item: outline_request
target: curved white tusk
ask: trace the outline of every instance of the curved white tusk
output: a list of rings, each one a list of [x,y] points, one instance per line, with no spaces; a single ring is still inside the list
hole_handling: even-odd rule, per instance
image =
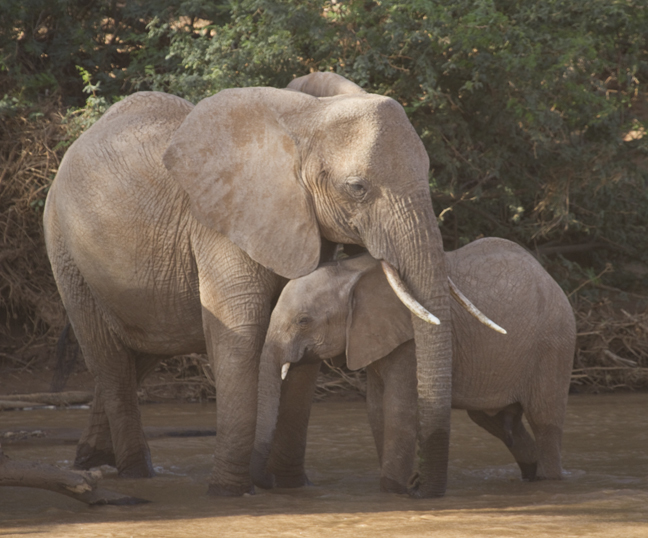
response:
[[[425,321],[432,324],[439,325],[440,320],[424,308],[411,294],[407,289],[403,281],[401,280],[396,271],[390,264],[383,260],[381,263],[383,270],[391,287],[403,304],[415,315]]]
[[[287,362],[283,364],[281,371],[281,379],[284,381],[288,373],[291,363],[289,362]]]
[[[496,331],[503,334],[507,334],[507,331],[485,316],[482,312],[478,310],[472,302],[466,298],[449,277],[448,278],[449,288],[451,294],[460,305],[483,324]]]

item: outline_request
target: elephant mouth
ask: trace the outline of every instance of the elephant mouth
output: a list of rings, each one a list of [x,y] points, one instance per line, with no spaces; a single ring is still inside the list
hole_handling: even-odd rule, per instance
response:
[[[289,370],[293,363],[298,363],[319,362],[324,357],[320,357],[310,346],[306,346],[301,352],[297,354],[296,359],[288,361],[282,364],[281,369],[281,379],[285,380],[288,374]]]

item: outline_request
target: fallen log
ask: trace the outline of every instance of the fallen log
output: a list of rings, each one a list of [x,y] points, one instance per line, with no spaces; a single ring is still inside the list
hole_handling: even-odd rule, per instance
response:
[[[39,402],[25,401],[15,400],[6,400],[0,395],[0,411],[6,411],[24,409],[28,408],[32,408],[47,407],[47,404],[43,404]]]
[[[9,395],[0,395],[0,401],[15,403],[16,402],[26,402],[32,404],[31,406],[46,405],[60,406],[79,405],[87,404],[91,402],[93,398],[93,393],[85,391],[65,391],[67,392],[49,393],[40,393]]]
[[[147,503],[147,500],[126,495],[98,487],[98,481],[103,477],[100,470],[82,471],[64,470],[49,464],[30,462],[17,462],[4,455],[0,445],[0,486],[26,487],[44,489],[68,496],[89,505],[129,505]]]
[[[83,431],[79,428],[29,428],[26,429],[0,430],[0,440],[5,446],[26,445],[47,445],[76,444],[79,440]],[[176,427],[145,427],[144,432],[147,439],[174,438],[205,437],[216,436],[216,430],[212,428]]]

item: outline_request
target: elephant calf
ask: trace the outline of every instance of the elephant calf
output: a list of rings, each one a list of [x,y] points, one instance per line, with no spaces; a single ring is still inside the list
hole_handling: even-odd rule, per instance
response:
[[[576,336],[575,322],[571,306],[560,287],[531,255],[514,243],[500,238],[481,239],[445,256],[449,276],[483,313],[507,330],[506,336],[482,325],[457,304],[452,307],[453,360],[452,371],[452,408],[466,409],[472,420],[505,443],[521,469],[523,479],[561,479],[561,439]],[[416,363],[411,316],[390,288],[378,262],[366,254],[322,266],[313,273],[290,282],[283,291],[272,316],[261,360],[258,421],[252,472],[256,484],[265,488],[273,486],[273,477],[266,469],[276,422],[282,381],[292,363],[333,358],[346,352],[347,365],[352,371],[367,366],[367,400],[369,419],[381,465],[381,490],[405,493],[414,465],[417,418]],[[525,413],[536,440],[527,432],[521,418]]]

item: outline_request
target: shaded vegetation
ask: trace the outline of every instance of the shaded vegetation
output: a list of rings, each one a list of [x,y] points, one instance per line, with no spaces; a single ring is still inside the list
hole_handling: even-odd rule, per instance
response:
[[[511,0],[380,0],[231,0],[207,1],[0,0],[0,116],[2,120],[0,147],[0,313],[8,336],[22,327],[28,339],[58,331],[61,316],[43,248],[40,216],[47,189],[66,146],[112,103],[136,90],[162,90],[196,101],[227,87],[256,85],[285,86],[293,77],[317,70],[331,70],[347,77],[370,91],[392,96],[402,103],[427,148],[431,161],[430,186],[447,249],[455,249],[483,235],[506,237],[533,251],[569,294],[582,315],[604,309],[601,322],[621,315],[621,305],[633,317],[645,309],[648,286],[648,173],[646,124],[648,119],[648,2],[644,0],[550,0],[540,3]],[[618,356],[648,366],[642,347],[637,352],[619,351]]]

